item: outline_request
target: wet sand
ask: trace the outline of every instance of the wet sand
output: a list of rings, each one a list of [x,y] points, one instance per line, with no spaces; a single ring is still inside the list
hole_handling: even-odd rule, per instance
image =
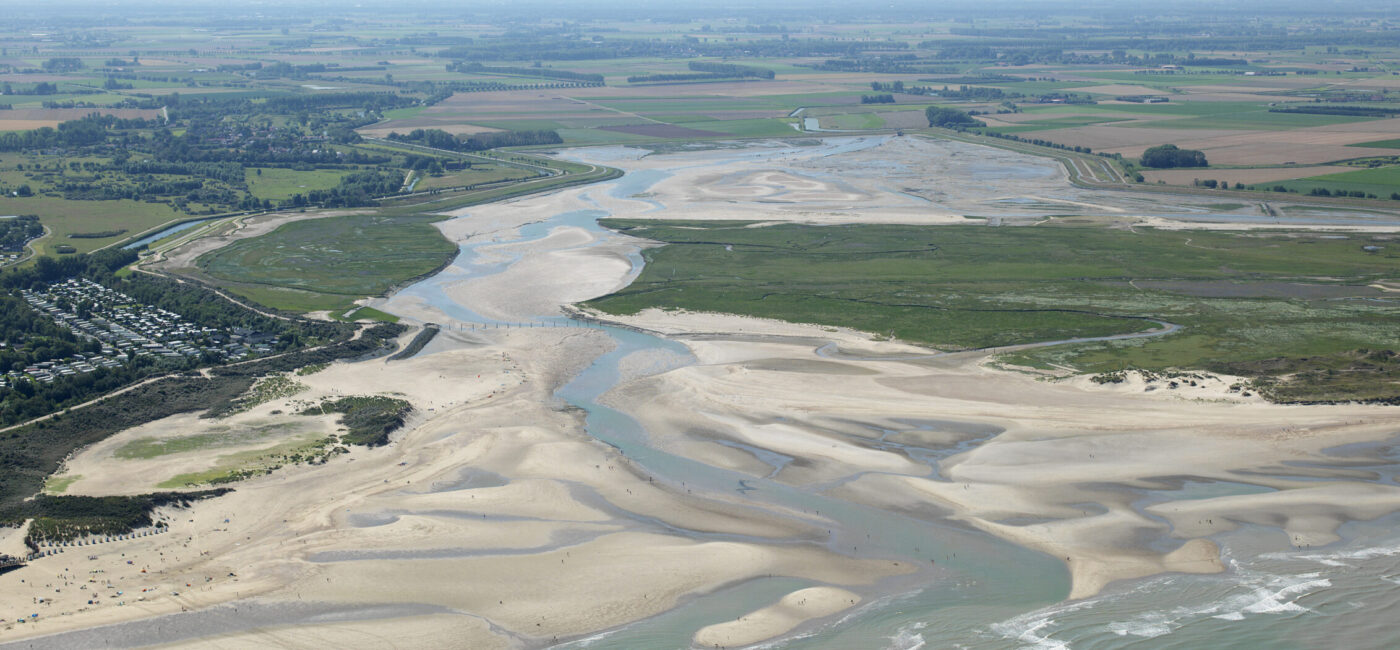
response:
[[[695,642],[747,643],[816,626],[863,602],[944,579],[930,558],[843,546],[857,533],[838,517],[773,500],[659,476],[584,432],[584,417],[555,392],[618,343],[597,328],[447,329],[421,354],[407,361],[342,363],[300,380],[309,390],[221,422],[177,416],[84,450],[72,460],[70,494],[138,493],[167,478],[154,464],[125,464],[112,450],[138,438],[208,433],[210,427],[289,421],[294,402],[344,394],[398,394],[417,406],[409,426],[385,448],[357,449],[319,465],[295,465],[237,484],[231,495],[163,513],[169,533],[69,549],[0,578],[0,644],[68,631],[92,636],[39,638],[37,647],[67,647],[115,633],[112,623],[148,642],[197,647],[245,644],[381,646],[387,641],[418,646],[535,647],[583,637],[667,612],[709,594],[772,576],[798,578],[805,584],[782,599],[751,603],[741,625],[712,620],[696,626]],[[1187,393],[1129,385],[1105,389],[1081,379],[1053,380],[994,368],[978,353],[925,358],[930,351],[846,330],[710,314],[645,312],[618,322],[664,334],[687,351],[646,350],[620,360],[616,386],[601,400],[638,420],[651,447],[682,458],[834,501],[997,536],[1065,562],[1075,598],[1091,595],[1112,582],[1166,571],[1209,572],[1223,569],[1212,536],[1243,522],[1275,527],[1301,545],[1326,543],[1348,521],[1400,511],[1400,489],[1350,468],[1323,450],[1347,443],[1385,439],[1400,427],[1400,415],[1380,406],[1291,407],[1238,399],[1220,378]],[[666,218],[966,223],[959,212],[983,199],[943,189],[920,164],[974,174],[1004,151],[968,167],[947,161],[982,149],[910,139],[869,141],[864,149],[792,149],[783,158],[724,161],[725,152],[699,152],[611,162],[635,171],[679,170],[635,191],[610,183],[473,208],[441,228],[474,253],[436,278],[443,294],[406,291],[373,304],[415,322],[462,323],[465,311],[445,312],[447,298],[479,317],[515,322],[562,313],[563,306],[625,286],[639,240],[577,225],[544,229],[539,238],[513,242],[528,225],[574,209]],[[1004,174],[1028,193],[1124,211],[1132,201],[1111,196],[1106,203],[1066,188],[1055,170],[1016,161]],[[884,160],[894,167],[831,179],[836,170]],[[948,194],[942,204],[927,204],[912,192],[918,185]],[[181,472],[199,467],[198,453],[174,458]],[[833,342],[845,355],[818,353]]]

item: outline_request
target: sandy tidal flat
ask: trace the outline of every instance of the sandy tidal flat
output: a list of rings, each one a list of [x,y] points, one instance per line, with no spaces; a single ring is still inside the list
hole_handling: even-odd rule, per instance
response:
[[[1400,426],[1394,409],[1368,406],[1286,407],[1237,398],[1222,377],[1187,392],[1044,378],[992,368],[985,352],[946,355],[848,330],[712,314],[650,311],[615,321],[656,335],[556,321],[567,305],[626,286],[644,242],[593,227],[594,216],[813,222],[969,223],[963,215],[995,213],[1030,221],[1066,208],[1130,219],[1157,203],[1125,193],[1099,194],[1070,187],[1055,164],[995,149],[912,138],[849,138],[799,146],[773,142],[667,155],[615,147],[568,154],[628,169],[622,180],[468,209],[438,227],[464,251],[442,274],[372,304],[413,322],[443,323],[445,331],[414,359],[341,363],[297,380],[307,389],[222,421],[176,415],[79,452],[64,471],[72,494],[132,494],[233,451],[277,441],[279,433],[229,435],[216,454],[185,451],[156,460],[119,458],[125,444],[298,423],[318,435],[336,429],[333,418],[293,415],[298,404],[344,395],[394,395],[415,404],[409,424],[384,448],[353,450],[321,464],[292,464],[235,485],[232,494],[160,513],[168,533],[75,547],[0,577],[0,647],[88,647],[106,643],[180,646],[538,647],[584,639],[625,639],[629,627],[678,613],[729,611],[680,625],[678,645],[741,644],[832,629],[821,626],[924,588],[963,594],[1012,557],[1060,569],[1069,578],[1038,606],[1114,588],[1115,582],[1168,572],[1207,573],[1225,570],[1216,539],[1241,526],[1263,527],[1300,548],[1344,537],[1346,524],[1400,511],[1398,489],[1357,468],[1373,451],[1334,452],[1341,445],[1388,439]],[[980,572],[959,554],[993,554]],[[754,595],[770,580],[784,580],[779,594]]]

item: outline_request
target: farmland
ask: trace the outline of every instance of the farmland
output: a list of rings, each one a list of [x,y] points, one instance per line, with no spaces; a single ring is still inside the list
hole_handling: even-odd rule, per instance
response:
[[[1141,151],[1166,143],[1203,151],[1217,174],[1148,173],[1144,182],[1188,186],[1205,177],[1254,189],[1358,191],[1384,202],[1400,189],[1394,174],[1379,172],[1343,178],[1308,172],[1394,146],[1398,120],[1383,111],[1400,98],[1400,85],[1384,62],[1395,51],[1385,46],[1345,53],[1300,35],[1297,45],[1247,40],[1214,50],[1202,48],[1212,40],[1147,52],[1085,25],[1045,28],[1024,44],[1010,45],[989,34],[1019,33],[1017,20],[995,21],[968,35],[955,21],[931,21],[909,31],[882,24],[850,43],[838,26],[814,26],[800,39],[793,24],[768,33],[683,21],[667,26],[609,19],[575,29],[598,44],[585,56],[570,40],[547,36],[505,38],[485,25],[437,35],[411,49],[390,47],[397,38],[417,39],[413,21],[354,15],[358,28],[335,35],[244,26],[197,33],[185,27],[127,26],[105,34],[114,46],[132,38],[124,56],[96,55],[79,47],[37,40],[18,27],[9,39],[28,52],[0,60],[0,81],[12,88],[0,113],[0,131],[22,132],[81,119],[94,112],[121,120],[145,120],[131,135],[152,139],[162,130],[202,148],[266,146],[298,153],[290,164],[244,160],[244,176],[210,176],[172,168],[154,175],[114,162],[110,151],[14,151],[0,158],[0,214],[40,214],[52,234],[36,243],[41,254],[93,251],[178,219],[253,210],[370,204],[351,187],[367,169],[384,174],[379,184],[354,186],[390,199],[397,190],[451,191],[532,177],[478,158],[465,168],[427,170],[417,151],[393,150],[364,140],[425,129],[457,136],[551,130],[567,145],[661,145],[702,140],[785,137],[814,130],[853,132],[923,129],[922,109],[935,104],[978,113],[992,133],[1108,156],[1131,180]],[[218,129],[189,121],[191,101],[201,114],[224,101]],[[1089,49],[1046,54],[1033,44],[1068,37]],[[870,92],[890,93],[892,103],[861,103]],[[538,52],[541,58],[522,63],[523,52]],[[389,174],[409,181],[393,189]],[[1332,103],[1357,110],[1329,113]],[[141,187],[139,198],[115,197]],[[739,77],[698,71],[727,70]]]
[[[1243,3],[891,2],[634,3],[568,0],[377,5],[326,0],[191,2],[49,0],[9,5],[0,32],[0,305],[0,423],[0,645],[298,646],[633,647],[1395,646],[1383,598],[1396,571],[1395,431],[1400,423],[1400,8],[1384,3],[1247,0]]]
[[[282,201],[290,198],[296,194],[311,190],[328,190],[338,185],[345,172],[330,170],[306,171],[278,168],[249,168],[244,170],[249,193],[256,198]]]
[[[1388,197],[1390,193],[1400,191],[1400,166],[1388,166],[1379,168],[1361,169],[1307,177],[1282,183],[1286,188],[1304,193],[1318,189],[1325,189],[1333,194],[1361,192],[1375,196]]]
[[[1210,203],[1294,212],[1321,192],[1385,211],[1400,188],[1400,163],[1384,154],[1396,141],[1400,86],[1386,63],[1389,45],[1346,54],[1300,35],[1297,46],[1262,40],[1201,49],[1212,40],[1163,43],[1161,51],[1139,49],[1086,25],[1046,27],[1029,36],[1009,17],[968,32],[955,21],[932,21],[907,31],[894,24],[873,25],[855,40],[836,25],[756,31],[684,21],[666,25],[607,19],[573,28],[595,44],[585,54],[570,37],[509,35],[480,24],[426,38],[404,20],[352,13],[358,28],[338,33],[245,26],[195,33],[185,27],[127,26],[103,36],[135,46],[124,57],[98,56],[70,45],[37,41],[21,29],[10,36],[30,52],[0,60],[0,80],[13,87],[0,127],[18,132],[80,120],[97,111],[110,120],[104,146],[123,138],[129,156],[156,156],[163,168],[132,166],[109,146],[20,147],[0,154],[0,214],[38,214],[50,234],[33,245],[40,254],[83,252],[127,242],[166,223],[197,217],[336,207],[365,207],[362,215],[294,224],[205,255],[187,272],[279,309],[344,312],[356,298],[377,294],[439,266],[451,249],[428,223],[450,209],[612,177],[614,171],[551,161],[545,145],[491,153],[472,149],[471,138],[550,132],[564,145],[632,145],[657,150],[731,141],[831,133],[886,133],[909,130],[1057,156],[1078,183],[1141,183],[1230,193]],[[1146,171],[1135,164],[1143,149],[1168,143],[1205,152],[1209,168]],[[959,134],[926,127],[925,107],[953,107],[987,123]],[[1085,50],[1035,50],[1068,34],[1085,43]],[[242,171],[229,174],[191,162],[228,159]],[[1072,317],[1105,331],[1126,325],[1104,317]],[[1015,45],[994,35],[1014,33],[1030,40]],[[424,147],[430,133],[450,147]]]

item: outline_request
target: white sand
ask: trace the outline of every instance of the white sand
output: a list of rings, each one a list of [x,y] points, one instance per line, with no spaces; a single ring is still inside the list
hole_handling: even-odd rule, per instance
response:
[[[191,609],[254,597],[354,604],[431,603],[470,613],[496,627],[467,635],[489,645],[508,639],[544,639],[585,634],[664,611],[686,597],[759,576],[796,576],[835,584],[860,585],[910,570],[884,561],[843,558],[817,546],[789,543],[817,537],[811,525],[779,509],[744,504],[732,495],[699,495],[651,481],[612,450],[581,435],[577,415],[556,409],[542,377],[567,378],[598,349],[603,337],[596,331],[541,330],[502,332],[496,339],[397,362],[342,364],[301,379],[313,389],[292,399],[363,393],[401,394],[425,407],[392,446],[337,456],[324,466],[294,466],[239,484],[231,495],[167,513],[171,533],[71,549],[9,575],[29,579],[0,593],[0,612],[38,611],[38,622],[3,630],[3,640]],[[128,480],[121,492],[140,491],[163,477],[122,469],[129,462],[111,458],[104,450],[159,427],[208,427],[210,422],[177,416],[92,447],[72,462],[86,473],[69,491]],[[696,541],[674,533],[651,532],[638,521],[661,521],[693,530],[771,539],[782,543]],[[463,468],[501,477],[480,487],[433,491],[458,477]],[[296,644],[305,634],[292,626],[232,638]],[[427,617],[421,624],[442,626],[423,638],[441,638],[463,624],[454,617]],[[325,632],[356,647],[355,630],[381,628],[351,621]],[[274,418],[272,402],[236,418]],[[383,630],[401,629],[402,621],[385,621]],[[100,593],[100,605],[86,602]]]
[[[170,533],[71,549],[3,576],[0,621],[38,611],[36,623],[0,625],[0,642],[230,603],[312,601],[349,606],[441,606],[462,614],[418,614],[372,620],[300,621],[255,630],[211,632],[205,646],[334,644],[348,646],[536,646],[598,632],[666,611],[680,602],[759,577],[788,576],[824,584],[699,633],[696,643],[769,639],[893,588],[881,580],[928,564],[839,555],[824,546],[834,522],[725,489],[711,492],[657,478],[584,432],[581,417],[553,394],[613,343],[597,329],[447,330],[413,360],[340,363],[301,380],[309,390],[220,422],[180,415],[128,432],[78,453],[67,466],[75,495],[143,492],[173,474],[216,465],[218,457],[281,439],[230,436],[214,449],[143,460],[118,460],[114,451],[140,437],[176,437],[293,422],[320,434],[332,420],[291,415],[296,403],[341,395],[400,395],[417,406],[408,426],[385,448],[354,450],[323,465],[296,465],[238,484],[233,494],[162,513]],[[604,399],[634,416],[660,450],[868,506],[977,528],[1067,560],[1078,598],[1115,581],[1164,571],[1219,571],[1218,551],[1208,536],[1243,521],[1282,528],[1300,544],[1325,543],[1342,523],[1400,511],[1400,494],[1327,466],[1326,447],[1389,436],[1400,422],[1394,409],[1364,406],[1284,407],[1239,398],[1221,377],[1189,391],[1153,390],[1132,381],[1106,388],[1081,379],[1053,381],[992,368],[982,353],[929,357],[930,351],[846,330],[710,314],[645,312],[625,322],[682,340],[698,362],[686,366],[673,351],[635,354],[622,362],[624,381]],[[504,244],[520,227],[565,211],[602,208],[623,216],[834,222],[968,223],[959,215],[1003,209],[999,199],[1032,196],[1114,214],[1140,204],[1067,188],[1058,166],[996,150],[902,137],[851,153],[806,147],[708,151],[627,161],[628,169],[676,169],[642,196],[613,196],[611,183],[467,209],[467,218],[439,224],[454,241],[489,242],[472,262],[503,265],[501,272],[470,281],[459,268],[443,272],[446,292],[478,313],[505,320],[524,319],[625,285],[637,239],[569,226],[530,243]],[[423,300],[402,295],[371,302],[411,321],[449,321]],[[1254,494],[1176,494],[1176,477],[1253,485]],[[931,464],[897,445],[943,450],[965,442],[968,449]],[[1280,476],[1291,460],[1315,463],[1310,482]],[[1143,511],[1135,507],[1142,489],[1158,489],[1163,499]],[[1182,544],[1167,554],[1143,547],[1144,538]],[[745,447],[792,459],[777,468]],[[652,200],[676,207],[658,213]]]
[[[1171,391],[1160,380],[1151,392],[1141,379],[1104,387],[1081,378],[1053,383],[985,366],[983,354],[963,354],[925,359],[876,361],[819,357],[809,337],[715,337],[710,316],[696,315],[694,331],[708,333],[703,340],[684,339],[702,363],[627,383],[608,396],[610,403],[625,407],[646,426],[656,446],[755,476],[765,476],[774,469],[748,453],[716,442],[733,441],[804,460],[779,471],[775,478],[794,485],[841,484],[835,493],[849,500],[904,512],[951,511],[954,519],[1067,560],[1074,579],[1073,597],[1089,597],[1111,581],[1167,571],[1208,572],[1221,570],[1216,547],[1205,536],[1234,527],[1230,520],[1280,526],[1301,544],[1326,543],[1344,521],[1373,518],[1400,510],[1400,491],[1355,480],[1343,466],[1329,471],[1323,449],[1351,442],[1386,438],[1400,422],[1400,413],[1382,406],[1278,406],[1228,391],[1233,379],[1216,377]],[[900,432],[886,439],[939,446],[939,436],[912,430],[905,422],[923,420],[993,425],[1007,429],[970,450],[938,463],[943,480],[926,478],[927,470],[897,450],[869,442],[881,430]],[[1172,522],[1168,526],[1135,509],[1133,488],[1172,489],[1168,476],[1255,486],[1263,493],[1204,499],[1163,491],[1166,500],[1149,511]],[[1338,481],[1329,489],[1277,475],[1289,460],[1320,463],[1317,475]],[[686,315],[651,311],[619,320],[637,326],[680,331]],[[1144,535],[1188,539],[1179,550],[1163,554],[1142,548]],[[969,437],[948,430],[941,444]],[[1107,511],[1083,510],[1081,503],[1097,503]],[[1001,523],[1021,518],[1044,519],[1039,523]]]
[[[733,621],[708,626],[698,631],[694,636],[694,643],[701,647],[736,647],[749,645],[785,634],[804,622],[828,616],[855,606],[862,600],[857,594],[841,589],[830,587],[813,587],[789,593],[772,605],[744,615]]]

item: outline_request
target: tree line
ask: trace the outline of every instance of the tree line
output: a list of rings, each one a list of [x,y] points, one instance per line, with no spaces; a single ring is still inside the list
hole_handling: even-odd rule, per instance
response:
[[[398,193],[402,187],[404,175],[396,171],[373,170],[351,173],[342,177],[336,187],[325,190],[314,190],[304,193],[294,194],[287,203],[292,207],[316,206],[325,207],[366,207],[376,205],[375,198],[387,196]]]
[[[458,152],[472,152],[504,147],[563,144],[563,140],[556,131],[548,130],[494,132],[474,134],[466,136],[454,135],[438,129],[416,129],[406,134],[392,132],[386,137],[390,140]]]
[[[728,75],[704,72],[693,72],[691,73],[660,73],[644,75],[635,75],[627,77],[627,83],[655,83],[711,81],[734,78]]]
[[[581,82],[602,85],[604,81],[604,75],[593,73],[583,73],[566,70],[557,70],[552,68],[532,67],[486,66],[478,62],[469,62],[457,61],[446,65],[446,71],[453,72],[484,74],[498,74],[539,77]]]
[[[0,151],[19,151],[58,148],[76,148],[94,145],[103,142],[106,137],[106,129],[96,120],[82,119],[60,123],[57,129],[47,126],[27,131],[13,131],[0,133]]]
[[[870,50],[908,50],[909,44],[903,41],[884,40],[790,39],[765,39],[739,42],[719,41],[702,41],[691,36],[678,40],[606,39],[581,40],[567,36],[538,38],[504,38],[487,40],[445,48],[435,55],[441,58],[464,60],[582,60],[647,57],[791,57],[854,56]]]
[[[769,69],[743,65],[708,61],[690,61],[687,66],[691,71],[711,73],[730,77],[770,79],[775,78],[775,72]]]
[[[1400,114],[1400,107],[1382,107],[1316,104],[1304,104],[1299,105],[1269,108],[1269,112],[1278,113],[1313,114],[1384,118]]]

